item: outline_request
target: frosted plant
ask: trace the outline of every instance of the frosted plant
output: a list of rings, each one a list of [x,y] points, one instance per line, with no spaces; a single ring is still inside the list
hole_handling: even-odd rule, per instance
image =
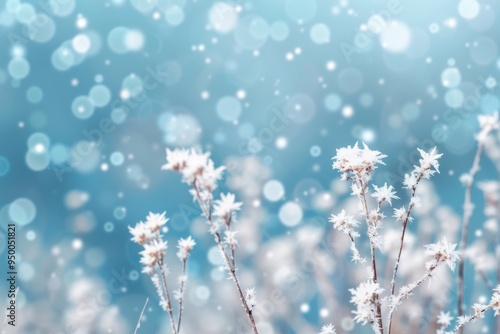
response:
[[[493,310],[495,316],[500,316],[500,284],[493,290],[493,294],[489,303],[490,304],[481,304],[477,303],[473,305],[474,314],[469,315],[465,315],[459,316],[457,320],[457,324],[453,332],[457,332],[463,329],[463,327],[469,323],[476,321],[478,319],[484,318],[484,314],[486,311]]]
[[[334,160],[333,167],[342,173],[342,179],[351,181],[352,194],[359,199],[359,213],[366,222],[368,239],[370,244],[371,261],[367,261],[361,254],[356,244],[356,239],[360,236],[357,230],[359,223],[343,209],[338,215],[331,215],[330,221],[335,229],[349,236],[353,261],[361,263],[365,267],[368,274],[368,281],[362,283],[355,289],[350,289],[352,296],[351,302],[357,307],[354,311],[356,321],[365,324],[370,323],[375,333],[384,333],[382,317],[382,294],[384,290],[381,286],[377,274],[376,248],[381,250],[385,248],[384,240],[379,232],[385,218],[382,208],[384,203],[392,206],[392,201],[399,198],[396,194],[394,187],[386,183],[382,186],[373,185],[373,193],[369,195],[369,184],[372,178],[372,173],[386,156],[378,151],[371,150],[364,143],[361,149],[357,143],[352,147],[342,148],[337,150]],[[428,179],[439,171],[439,160],[443,154],[437,153],[437,149],[433,148],[430,153],[418,148],[420,155],[419,164],[415,166],[411,172],[405,175],[404,182],[404,189],[410,190],[411,194],[408,206],[394,209],[393,217],[402,224],[402,228],[399,245],[390,287],[390,296],[383,299],[388,301],[388,334],[392,331],[392,317],[397,307],[407,298],[425,281],[431,277],[438,265],[447,264],[452,271],[455,266],[455,262],[459,257],[454,244],[450,244],[445,238],[438,243],[425,246],[430,259],[426,264],[424,275],[416,281],[400,288],[396,295],[396,282],[407,226],[413,219],[411,215],[413,208],[421,206],[421,199],[416,194],[418,186],[423,179]],[[373,197],[376,201],[376,208],[369,210],[368,197]]]
[[[383,216],[380,211],[382,202],[378,202],[378,206],[376,210],[370,212],[368,208],[367,197],[368,187],[372,171],[376,169],[378,164],[383,164],[382,159],[386,157],[378,151],[370,150],[366,144],[363,144],[363,148],[360,149],[357,142],[353,147],[342,148],[337,150],[336,154],[333,158],[334,162],[332,168],[339,170],[342,174],[342,180],[352,180],[351,188],[352,194],[358,197],[360,201],[360,213],[364,218],[367,225],[371,256],[371,266],[367,267],[370,272],[369,278],[375,286],[378,280],[375,253],[375,248],[382,248],[382,239],[377,230],[382,226]],[[372,300],[375,312],[373,320],[377,323],[379,332],[383,332],[381,305],[377,293]],[[352,248],[355,260],[364,263],[354,243],[354,235],[350,234]],[[335,217],[331,219],[335,223]],[[340,226],[337,221],[337,228]]]
[[[440,326],[436,334],[443,334],[447,333],[445,331],[447,327],[451,325],[453,319],[450,314],[449,312],[445,312],[441,311],[437,319],[437,324]]]
[[[435,172],[439,172],[439,164],[438,160],[443,154],[437,154],[436,148],[433,148],[429,154],[419,148],[418,150],[422,157],[419,160],[419,166],[414,166],[414,168],[410,174],[406,174],[403,183],[405,189],[409,189],[411,193],[410,201],[406,210],[404,206],[394,210],[394,217],[398,221],[402,222],[401,240],[398,255],[396,260],[391,283],[391,295],[395,295],[396,282],[399,265],[404,244],[404,240],[408,223],[412,221],[411,213],[413,208],[420,206],[420,198],[416,195],[417,187],[422,179],[429,179]]]
[[[462,224],[461,239],[459,249],[463,255],[467,247],[469,226],[474,207],[472,201],[472,190],[475,178],[476,175],[480,168],[481,157],[487,143],[490,134],[499,128],[499,118],[498,111],[490,115],[482,115],[478,116],[480,130],[475,139],[478,141],[478,146],[471,169],[468,173],[461,176],[461,180],[466,189],[463,210],[464,211]],[[459,264],[458,277],[458,296],[457,301],[458,315],[463,316],[464,273],[465,267],[465,258],[462,257]],[[460,333],[464,332],[460,327]]]
[[[255,288],[250,288],[252,289],[246,289],[246,293],[245,300],[250,310],[254,310],[253,309],[256,304],[256,292]]]
[[[322,326],[321,331],[319,334],[336,334],[336,332],[335,327],[331,324],[326,325]]]
[[[164,170],[169,170],[181,173],[183,182],[189,185],[191,188],[189,192],[193,196],[193,200],[197,201],[209,226],[210,232],[213,236],[215,241],[218,246],[224,260],[225,267],[234,283],[238,293],[241,302],[250,322],[254,333],[259,334],[254,317],[253,312],[256,302],[254,288],[246,290],[246,296],[243,292],[237,274],[235,251],[238,246],[237,231],[233,230],[233,225],[236,220],[236,211],[241,209],[242,203],[236,202],[234,194],[221,194],[219,199],[214,200],[214,193],[222,176],[225,166],[215,168],[213,162],[209,157],[211,153],[200,153],[193,149],[188,150],[182,149],[171,150],[167,149],[166,154],[167,163],[161,167]]]
[[[412,295],[413,291],[428,279],[432,277],[433,273],[440,264],[446,264],[453,272],[456,265],[456,261],[460,259],[457,251],[455,251],[457,244],[450,244],[444,236],[442,240],[435,244],[425,245],[426,251],[426,255],[430,257],[430,260],[426,264],[426,273],[418,280],[405,286],[401,287],[398,294],[391,296],[389,306],[389,314],[388,318],[389,328],[389,333],[391,333],[392,317],[396,307],[400,305],[402,301]]]
[[[149,213],[145,222],[138,222],[135,227],[129,227],[129,230],[132,235],[132,241],[142,246],[143,250],[140,253],[141,257],[140,262],[143,266],[142,272],[150,275],[160,300],[160,305],[164,311],[168,313],[173,334],[180,333],[183,310],[183,299],[187,278],[186,272],[189,255],[196,243],[190,236],[186,239],[179,239],[177,247],[178,249],[177,256],[182,263],[182,273],[179,277],[179,290],[174,291],[174,298],[179,302],[179,312],[177,320],[175,320],[172,309],[172,300],[167,280],[168,268],[164,262],[167,243],[163,238],[161,231],[169,219],[165,217],[166,211],[160,214]]]
[[[355,315],[354,319],[364,325],[370,323],[377,334],[379,331],[379,315],[377,311],[379,296],[385,289],[380,288],[379,284],[371,280],[362,283],[355,289],[350,289],[351,295],[352,293],[351,303],[355,304],[356,308],[353,312]]]

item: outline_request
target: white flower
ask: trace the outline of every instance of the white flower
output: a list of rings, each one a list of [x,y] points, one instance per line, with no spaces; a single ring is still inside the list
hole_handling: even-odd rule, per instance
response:
[[[238,241],[236,238],[237,231],[233,231],[227,230],[225,231],[224,244],[225,244],[232,247],[238,246]]]
[[[438,159],[442,157],[443,154],[437,154],[437,147],[435,147],[428,153],[419,148],[418,149],[421,155],[421,159],[419,160],[420,166],[422,170],[426,171],[431,169],[431,167],[434,167],[435,171],[439,173],[439,163]]]
[[[431,257],[431,260],[426,263],[426,268],[429,270],[436,267],[440,263],[446,263],[450,269],[454,272],[456,260],[459,260],[459,252],[455,250],[457,244],[452,244],[447,241],[446,237],[443,237],[443,239],[437,243],[433,244],[425,245],[426,250],[426,254]]]
[[[381,202],[385,201],[389,203],[392,207],[392,199],[399,199],[399,198],[394,190],[393,186],[388,186],[387,183],[384,183],[384,186],[380,187],[373,185],[375,191],[371,196],[375,198],[376,198],[377,202],[381,203]]]
[[[192,148],[187,161],[185,170],[183,172],[186,176],[193,177],[200,176],[204,173],[207,166],[211,160],[209,158],[210,154],[209,152],[203,153],[198,153]]]
[[[326,325],[322,326],[321,331],[319,334],[336,334],[336,332],[335,327],[331,324]]]
[[[145,224],[152,232],[152,233],[156,233],[158,231],[167,223],[169,219],[165,217],[166,213],[166,212],[160,213],[162,214],[157,214],[150,212],[149,212],[148,216],[147,216]]]
[[[484,312],[489,309],[489,306],[487,305],[476,303],[472,305],[472,307],[474,311],[474,316],[478,319],[484,318],[485,317]]]
[[[379,210],[373,209],[375,210],[371,210],[368,216],[368,220],[371,222],[372,222],[378,226],[376,227],[380,227],[380,224],[377,225],[377,223],[381,222],[385,217],[385,215],[381,212]]]
[[[358,176],[362,177],[368,175],[376,168],[376,164],[384,164],[381,160],[387,156],[378,151],[370,150],[368,146],[363,143],[363,149],[360,149],[357,142],[353,147],[350,146],[342,148],[336,150],[336,155],[331,159],[335,160],[332,166],[333,168],[338,170],[343,173],[353,173]]]
[[[181,238],[178,240],[178,246],[177,244],[178,251],[176,255],[182,261],[186,260],[188,258],[191,251],[194,247],[196,243],[193,238],[190,235],[189,237],[185,239]]]
[[[478,115],[478,119],[480,127],[480,132],[477,134],[476,139],[480,142],[484,142],[490,133],[494,130],[498,129],[499,127],[499,116],[498,112],[494,112],[493,114],[483,115]]]
[[[418,150],[421,156],[419,160],[419,166],[414,166],[414,169],[409,174],[405,174],[405,177],[403,183],[405,188],[414,191],[416,190],[417,185],[421,179],[428,179],[437,172],[439,173],[439,158],[444,154],[437,154],[437,148],[435,147],[428,153],[418,147]]]
[[[449,326],[451,323],[453,318],[451,316],[449,312],[444,313],[442,310],[438,316],[437,323],[443,327],[445,328]]]
[[[221,199],[214,202],[214,215],[220,218],[223,222],[227,223],[231,217],[234,212],[240,210],[242,203],[240,202],[235,202],[235,195],[231,193],[225,194],[221,193]]]
[[[184,149],[177,149],[173,151],[172,151],[167,148],[166,151],[166,157],[167,163],[160,168],[163,170],[168,170],[179,171],[183,170],[187,166],[187,162],[190,154],[188,150]]]
[[[141,222],[138,222],[135,227],[128,227],[129,231],[132,235],[133,237],[130,239],[134,242],[139,244],[140,245],[144,245],[144,244],[149,242],[152,240],[153,234],[150,229],[151,228],[147,227],[145,223]]]
[[[407,189],[412,189],[415,187],[416,187],[418,180],[418,172],[417,174],[414,170],[413,172],[409,174],[405,174],[404,181],[403,180],[404,188]]]
[[[245,300],[250,310],[253,310],[256,304],[256,292],[255,288],[250,288],[252,289],[246,289],[246,293]]]
[[[356,237],[360,235],[357,232],[353,233],[353,229],[357,227],[360,224],[351,216],[346,214],[345,210],[342,210],[338,215],[334,215],[332,214],[329,219],[330,222],[333,223],[333,227],[338,230],[346,234],[352,233],[353,237]]]
[[[164,170],[170,170],[180,172],[183,177],[183,182],[192,185],[194,185],[201,190],[206,190],[210,192],[217,188],[217,182],[222,177],[222,173],[225,167],[221,167],[215,168],[213,161],[209,159],[210,153],[199,153],[194,150],[177,149],[173,151],[167,150],[167,163],[161,167]]]
[[[384,291],[384,289],[380,288],[379,284],[372,281],[362,282],[356,289],[350,289],[352,296],[350,302],[356,305],[356,310],[352,312],[355,314],[355,318],[356,322],[362,323],[364,325],[367,323],[374,323],[376,320],[376,302],[378,295]]]
[[[419,196],[415,196],[411,199],[410,204],[411,205],[412,205],[418,208],[419,206],[420,208],[422,204],[421,199]]]
[[[398,209],[394,209],[394,212],[393,217],[396,218],[397,221],[401,221],[402,222],[406,219],[407,215],[407,211],[404,206]],[[413,219],[414,218],[410,217],[409,216],[408,220],[410,223]]]
[[[154,240],[149,244],[144,244],[144,250],[140,252],[141,258],[140,262],[146,267],[154,268],[158,263],[164,257],[164,253],[167,248],[167,241],[160,241]]]
[[[173,298],[176,300],[181,300],[179,299],[183,298],[184,293],[177,289],[173,291]]]
[[[490,304],[493,309],[495,312],[495,316],[499,316],[500,314],[500,285],[496,285],[498,286],[492,291],[494,291]]]

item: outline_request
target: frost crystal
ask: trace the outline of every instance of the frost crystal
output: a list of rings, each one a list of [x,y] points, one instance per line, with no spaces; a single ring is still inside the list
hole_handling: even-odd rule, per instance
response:
[[[165,217],[166,213],[166,212],[161,213],[163,214],[155,214],[150,212],[147,217],[146,220],[146,226],[154,233],[158,232],[168,221],[168,218]]]
[[[480,115],[478,116],[478,120],[480,128],[480,132],[476,135],[476,139],[481,143],[484,143],[491,132],[499,128],[499,116],[498,112],[494,112],[494,113],[487,115]]]
[[[345,210],[343,210],[337,215],[331,215],[329,221],[334,224],[333,225],[334,228],[346,234],[350,234],[351,233],[353,237],[356,237],[360,235],[356,232],[353,230],[360,224],[351,216],[346,214]]]
[[[386,182],[383,187],[378,187],[375,185],[373,185],[375,191],[374,192],[371,196],[375,198],[376,198],[377,202],[381,203],[385,201],[389,203],[392,207],[392,199],[399,199],[399,198],[394,190],[393,186],[388,186]]]
[[[490,304],[493,309],[495,312],[495,316],[499,316],[500,314],[500,285],[499,285],[494,289],[494,293],[491,300]]]
[[[228,222],[234,212],[241,209],[242,203],[240,202],[235,202],[235,195],[231,193],[221,194],[221,199],[214,202],[214,215],[220,219],[224,222]]]
[[[164,170],[170,170],[180,172],[183,178],[183,182],[192,185],[196,182],[203,193],[202,196],[209,196],[213,190],[217,188],[217,183],[220,179],[225,168],[223,167],[214,168],[213,160],[209,159],[210,153],[198,153],[193,149],[189,150],[177,149],[173,151],[166,149],[166,157],[167,163],[161,167]]]
[[[256,304],[256,292],[255,288],[250,288],[252,289],[246,289],[246,295],[245,299],[248,306],[250,310],[253,310]]]
[[[184,238],[179,239],[177,247],[178,249],[177,256],[179,260],[183,261],[188,258],[191,251],[196,244],[194,240],[193,240],[191,236],[187,237],[189,238],[183,239]]]
[[[370,150],[368,146],[363,143],[363,147],[362,149],[358,147],[358,142],[353,147],[349,146],[346,148],[337,149],[336,154],[333,158],[335,160],[332,167],[343,173],[343,177],[347,179],[350,176],[349,173],[353,173],[359,177],[363,177],[368,175],[376,168],[376,164],[384,164],[381,160],[387,156],[378,151]]]
[[[454,271],[456,263],[455,264],[456,260],[459,260],[459,252],[454,250],[458,244],[452,244],[447,241],[446,237],[443,237],[443,239],[437,243],[433,244],[425,245],[426,249],[426,254],[430,256],[431,260],[426,263],[426,268],[429,270],[434,267],[435,267],[440,263],[446,263],[450,269],[450,270]]]
[[[451,316],[449,312],[444,312],[442,310],[438,316],[437,323],[443,327],[445,328],[448,327],[451,323],[453,318]]]
[[[321,331],[319,334],[336,334],[336,332],[335,327],[331,324],[326,325],[322,326]]]
[[[372,281],[368,281],[360,284],[358,288],[349,290],[352,294],[351,303],[355,304],[356,308],[353,312],[355,315],[355,320],[360,323],[364,325],[368,323],[375,323],[377,319],[376,318],[376,302],[379,294],[385,290],[380,288],[379,284]]]
[[[233,231],[228,230],[224,231],[225,236],[224,239],[224,244],[225,244],[232,247],[238,246],[238,241],[236,238],[236,233],[237,235],[238,231]]]

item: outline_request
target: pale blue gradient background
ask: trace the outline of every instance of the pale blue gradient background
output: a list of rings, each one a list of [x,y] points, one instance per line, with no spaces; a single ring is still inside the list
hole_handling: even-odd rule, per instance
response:
[[[177,238],[190,234],[190,225],[179,215],[179,204],[192,202],[187,190],[176,175],[160,171],[167,143],[157,124],[159,116],[166,111],[189,114],[196,119],[202,130],[198,145],[211,152],[217,165],[230,156],[244,156],[241,143],[268,126],[275,109],[283,109],[288,95],[305,94],[315,103],[315,111],[312,119],[303,123],[291,122],[256,154],[285,186],[287,200],[293,200],[295,187],[302,179],[315,179],[325,190],[338,173],[331,170],[331,159],[337,148],[365,139],[366,129],[376,134],[368,145],[388,155],[385,166],[376,172],[375,182],[385,182],[389,174],[398,175],[408,167],[400,161],[417,162],[409,158],[419,144],[434,141],[443,154],[441,173],[432,179],[443,203],[452,206],[460,215],[464,192],[457,177],[470,168],[475,148],[473,137],[478,128],[475,117],[468,117],[454,130],[446,131],[443,138],[435,129],[456,122],[456,118],[443,118],[449,108],[444,99],[446,91],[441,82],[441,74],[453,58],[462,76],[461,88],[467,98],[488,77],[499,79],[498,54],[486,64],[476,64],[469,47],[479,38],[486,37],[499,44],[500,29],[498,1],[480,1],[481,13],[492,12],[491,26],[476,28],[485,18],[468,21],[458,15],[457,1],[401,1],[402,11],[393,17],[426,37],[429,46],[415,45],[415,52],[392,54],[383,50],[377,37],[372,37],[370,45],[353,55],[350,62],[342,55],[340,44],[353,42],[360,24],[387,6],[386,1],[353,2],[344,7],[337,1],[308,1],[317,5],[311,19],[299,25],[286,13],[286,1],[296,7],[299,0],[279,1],[241,1],[230,4],[243,6],[241,17],[252,14],[262,17],[269,23],[284,21],[290,29],[288,37],[280,42],[268,38],[257,56],[237,43],[232,33],[224,34],[206,30],[208,13],[214,1],[170,1],[184,9],[185,20],[173,28],[162,18],[155,22],[150,14],[141,14],[127,1],[120,5],[102,1],[78,1],[72,13],[63,17],[53,16],[57,31],[52,39],[42,44],[30,41],[24,44],[25,56],[31,66],[28,76],[21,80],[12,80],[7,71],[13,46],[7,37],[9,33],[22,34],[21,24],[0,25],[0,156],[8,161],[9,167],[5,175],[0,176],[0,220],[4,228],[9,221],[8,208],[11,202],[21,197],[29,198],[36,206],[36,218],[28,225],[18,228],[18,254],[34,271],[33,278],[21,282],[22,304],[48,299],[45,288],[53,268],[52,248],[77,238],[83,240],[83,249],[59,270],[64,280],[71,281],[75,268],[106,281],[112,277],[112,270],[140,271],[136,246],[130,242],[127,227],[144,218],[148,211],[167,213],[176,217],[168,237],[172,248]],[[97,108],[90,119],[78,120],[71,112],[72,101],[78,96],[87,94],[99,73],[112,94],[112,101],[119,98],[122,80],[131,73],[144,77],[148,66],[153,68],[167,60],[175,62],[183,69],[180,78],[172,85],[161,84],[147,93],[147,99],[132,110],[123,124],[118,124],[99,146],[99,163],[88,173],[76,171],[64,174],[61,182],[54,172],[55,164],[42,171],[32,171],[25,160],[29,135],[42,131],[55,143],[71,146],[84,138],[82,131],[98,128],[100,120],[111,116],[111,107]],[[102,45],[98,53],[66,71],[57,71],[50,61],[55,48],[81,31],[74,26],[78,13],[88,18],[88,28],[101,35]],[[141,275],[127,286],[127,292],[113,295],[112,301],[133,325],[146,295],[150,296],[152,309],[142,327],[144,333],[158,332],[160,314],[149,279]],[[121,55],[113,52],[106,43],[107,35],[116,25],[141,30],[145,38],[143,50]],[[225,96],[234,96],[239,89],[245,90],[244,107],[237,124],[223,122],[216,113],[217,100]],[[199,240],[189,265],[192,277],[209,279],[211,266],[205,255],[213,240],[208,235]],[[277,212],[285,201],[271,203],[259,196],[270,215],[259,229],[263,243],[273,236],[285,234],[289,230],[278,221]],[[352,118],[344,118],[340,110],[333,112],[324,107],[324,98],[333,92],[341,97],[343,106],[349,105],[355,110]],[[66,192],[77,189],[88,192],[90,200],[76,211],[64,205]],[[309,31],[318,22],[326,24],[331,30],[330,43],[318,45],[312,42]],[[354,93],[346,93],[350,82],[339,79],[345,69],[354,69],[362,75],[362,82]],[[93,226],[87,233],[74,231],[72,221],[80,213],[92,216]],[[473,194],[477,209],[473,217],[471,232],[482,226],[482,192],[475,188]],[[314,299],[302,301],[311,304],[311,310],[304,318],[319,329],[324,320],[318,318],[318,304]],[[479,98],[484,103],[470,111],[471,115],[492,112],[497,107],[481,97],[489,91],[482,85]],[[410,121],[403,117],[403,105],[419,100],[419,117]],[[27,101],[26,92],[32,85],[42,88],[44,98],[36,105]],[[485,158],[478,179],[499,179],[492,164]],[[90,249],[98,250],[103,264],[90,267],[84,253]],[[125,162],[120,166],[110,165],[109,157],[115,150],[125,154]],[[282,319],[273,324],[282,334],[293,332]],[[139,165],[143,179],[136,183],[127,176]],[[285,137],[289,145],[279,150],[274,143],[277,137]],[[126,208],[126,218],[118,220],[114,212],[119,207]],[[3,260],[7,251],[3,234],[0,240],[0,254]],[[442,23],[452,17],[458,22],[456,28],[448,28]],[[368,106],[359,101],[364,94],[369,94],[374,102]],[[304,217],[328,216],[305,208]],[[286,54],[301,48],[301,54],[287,62]],[[35,112],[45,115],[46,121],[41,123],[32,117]],[[112,221],[115,230],[106,233],[104,224]],[[428,28],[434,23],[439,25],[440,31],[432,34]],[[311,156],[312,146],[321,148],[320,156]],[[36,241],[26,240],[28,231],[36,232]],[[327,61],[335,61],[335,71],[327,71]],[[192,51],[192,46],[205,45],[205,52]],[[467,267],[468,281],[474,282],[471,267]],[[106,162],[110,169],[104,173],[98,166]],[[243,266],[253,268],[252,258],[247,258]],[[4,300],[5,285],[2,278],[0,299]],[[211,93],[208,100],[201,99],[202,90]],[[498,98],[498,87],[492,87],[490,93]],[[332,6],[341,9],[338,15],[332,14]],[[401,124],[395,128],[389,125],[394,119]],[[450,300],[449,310],[454,310],[456,301]],[[72,78],[80,81],[76,87],[71,85]],[[23,309],[18,309],[18,318],[23,317]],[[40,11],[37,2],[28,2]]]

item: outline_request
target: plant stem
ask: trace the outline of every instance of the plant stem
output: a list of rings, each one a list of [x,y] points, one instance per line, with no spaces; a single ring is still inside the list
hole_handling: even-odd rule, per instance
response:
[[[455,327],[454,332],[462,332],[465,325],[474,321],[482,317],[482,314],[487,311],[493,308],[491,304],[488,305],[478,313],[476,313],[468,318],[468,319],[459,325]]]
[[[170,294],[169,292],[168,285],[166,278],[166,274],[164,269],[163,266],[163,260],[160,260],[160,262],[158,266],[160,271],[163,283],[165,295],[167,299],[167,311],[169,315],[170,319],[170,322],[173,334],[177,334],[177,332],[175,326],[175,322],[172,310]]]
[[[389,311],[388,319],[389,325],[388,334],[391,334],[392,328],[392,320],[393,314],[397,306],[401,303],[403,299],[408,298],[416,288],[420,286],[425,280],[431,277],[433,272],[437,267],[437,263],[428,269],[428,270],[419,280],[411,284],[411,288],[403,292],[400,289],[400,291],[393,301]]]
[[[215,240],[225,261],[226,268],[229,272],[237,290],[244,309],[250,321],[254,334],[259,334],[252,311],[249,307],[246,301],[237,276],[236,273],[236,268],[231,263],[229,257],[226,252],[219,233],[216,228],[211,215],[211,211],[209,207],[205,205],[201,198],[196,182],[194,182],[193,185],[199,205],[208,221]]]
[[[361,193],[360,194],[360,198],[363,206],[365,217],[366,222],[368,230],[368,235],[370,243],[371,260],[373,281],[374,283],[378,283],[377,280],[377,273],[375,251],[375,245],[372,237],[370,231],[370,224],[368,206],[366,196],[367,188],[367,184],[364,184],[361,178],[362,177],[358,177],[360,184]],[[380,333],[383,333],[383,327],[381,306],[378,295],[377,296],[375,301],[378,321],[378,325]]]
[[[179,296],[180,294],[179,303],[179,313],[178,320],[177,331],[180,332],[183,310],[183,298],[185,285],[186,269],[187,262],[187,258],[183,260],[182,279],[180,285],[180,291]]]
[[[414,186],[412,189],[412,192],[409,204],[408,205],[408,209],[406,213],[405,218],[402,225],[402,231],[400,241],[400,245],[398,255],[395,264],[392,278],[391,283],[391,296],[394,296],[395,293],[396,281],[399,265],[404,244],[404,240],[407,226],[409,221],[412,210],[414,206],[413,201],[412,201],[415,196],[418,185],[422,178],[424,174],[420,173]]]
[[[135,329],[134,334],[138,334],[137,333],[140,327],[141,320],[143,316],[145,310],[149,300],[149,297],[147,297],[144,305],[141,312]]]
[[[458,296],[457,300],[458,316],[463,316],[464,282],[465,250],[467,246],[468,233],[470,220],[472,213],[472,209],[471,194],[475,176],[479,169],[480,162],[482,153],[484,149],[484,144],[480,142],[475,156],[473,164],[469,172],[469,179],[467,179],[463,211],[464,211],[462,226],[462,237],[460,242],[459,249],[461,255],[460,258],[458,274]],[[462,328],[458,328],[460,333],[464,333]]]
[[[361,263],[369,275],[371,275],[370,269],[366,264],[366,259],[362,258],[360,253],[355,243],[355,240],[351,233],[348,233],[351,243],[351,250],[353,254],[355,259],[357,259],[357,261]]]

